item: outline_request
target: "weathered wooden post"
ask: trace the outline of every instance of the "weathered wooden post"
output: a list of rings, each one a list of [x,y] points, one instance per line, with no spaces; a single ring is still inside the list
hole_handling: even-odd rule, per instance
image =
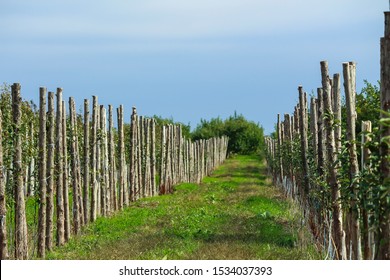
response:
[[[89,191],[91,182],[90,181],[90,125],[90,115],[89,100],[84,98],[84,127],[83,125],[84,133],[84,168],[83,193],[84,223],[87,225],[90,217],[89,204],[89,196],[90,192]]]
[[[67,143],[67,130],[66,113],[66,109],[65,102],[66,101],[62,100],[62,124],[61,122],[63,133],[63,145],[62,143],[63,153],[64,162],[63,169],[63,188],[64,210],[64,234],[65,242],[68,242],[70,238],[70,226],[69,203],[69,185],[68,187],[69,182],[68,178],[69,172],[68,158]]]
[[[95,222],[97,215],[97,181],[96,158],[97,136],[97,124],[98,120],[97,117],[97,113],[98,101],[97,96],[93,96],[92,115],[92,128],[91,147],[92,145],[91,154],[91,167],[92,165],[91,178],[92,189],[91,200],[91,222]]]
[[[374,233],[370,224],[370,220],[372,216],[372,212],[366,207],[368,203],[372,201],[372,190],[370,187],[364,194],[364,200],[367,204],[362,207],[362,218],[363,226],[362,235],[362,239],[364,246],[364,259],[369,260],[373,259],[374,253]],[[362,132],[361,163],[361,169],[363,173],[364,170],[371,169],[370,160],[371,152],[367,145],[372,140],[370,135],[369,135],[372,131],[372,125],[371,121],[362,121]]]
[[[121,104],[120,106],[117,110],[118,124],[118,144],[119,166],[119,189],[118,196],[119,200],[118,207],[119,210],[122,210],[124,205],[124,179],[125,181],[124,172],[125,165],[124,162],[124,137],[123,116],[123,107]]]
[[[101,161],[100,165],[101,173],[101,195],[102,215],[107,216],[110,211],[110,200],[109,179],[108,174],[109,170],[108,165],[108,151],[107,130],[106,125],[107,121],[106,110],[102,104],[100,107],[100,120],[101,138],[102,138],[100,143],[101,147],[100,149],[101,153]]]
[[[108,105],[108,120],[109,124],[108,135],[108,147],[109,169],[109,188],[111,192],[111,210],[116,212],[117,208],[117,195],[116,197],[117,190],[116,192],[115,173],[116,169],[115,162],[115,155],[114,134],[113,127],[114,129],[113,118],[113,110],[112,105]]]
[[[0,108],[0,260],[4,260],[9,258],[7,244],[7,234],[6,211],[7,213],[6,204],[6,199],[4,170],[5,170],[3,163],[3,159],[2,136],[2,113]],[[40,229],[38,234],[42,233],[41,232]]]
[[[13,174],[15,194],[15,200],[16,204],[15,208],[15,259],[28,259],[28,238],[24,195],[23,182],[22,152],[22,148],[20,128],[21,124],[21,87],[19,83],[14,83],[11,88],[12,96],[12,112],[14,127],[14,139],[13,146],[14,150],[13,165]]]
[[[61,246],[65,243],[64,220],[64,212],[63,189],[63,142],[63,138],[62,114],[62,89],[57,87],[57,97],[56,128],[56,139],[55,143],[56,163],[55,167],[56,169],[56,196],[57,230],[57,246]]]
[[[39,190],[39,196],[40,200],[38,222],[38,257],[44,259],[46,246],[45,247],[46,233],[46,187],[47,183],[46,178],[46,160],[47,162],[46,153],[46,88],[40,86],[39,116],[39,151],[38,160],[39,168],[38,172]]]
[[[156,131],[155,133],[156,126],[156,122],[153,118],[151,121],[151,180],[152,196],[154,196],[158,194],[158,192],[156,182],[156,142],[155,144],[156,138]]]
[[[308,203],[308,197],[310,185],[309,178],[310,178],[308,162],[307,158],[308,152],[307,126],[307,118],[306,113],[307,109],[306,95],[304,94],[302,86],[298,86],[299,96],[299,100],[300,108],[299,112],[300,118],[300,124],[301,146],[301,154],[303,166],[303,200],[305,204]]]
[[[381,38],[381,111],[382,109],[381,117],[382,119],[389,118],[389,115],[384,113],[390,111],[390,12],[385,12],[385,28],[384,37]],[[380,222],[379,231],[379,242],[377,258],[380,259],[390,259],[390,218],[389,193],[388,191],[384,198],[381,199],[381,208],[385,209],[383,215],[380,215],[379,224]],[[390,181],[390,145],[389,141],[390,133],[390,126],[383,123],[381,125],[381,136],[382,142],[380,147],[381,161],[381,179],[385,186],[389,189]]]
[[[71,174],[72,182],[73,204],[73,210],[72,208],[73,216],[73,231],[76,236],[79,232],[81,227],[80,219],[79,198],[78,200],[79,194],[79,178],[77,174],[79,166],[78,164],[77,157],[77,124],[74,99],[70,96],[69,101],[70,120],[71,128],[70,132],[71,138]]]
[[[349,211],[350,229],[351,230],[350,235],[352,259],[362,260],[361,249],[360,220],[360,210],[357,204],[358,193],[357,192],[358,184],[356,179],[359,173],[356,146],[355,126],[356,120],[355,97],[356,92],[355,77],[356,66],[354,62],[350,62],[348,63],[343,63],[344,86],[346,98],[347,120],[347,139],[349,143],[350,171],[350,181],[351,183],[350,192],[354,195],[350,202],[351,206]]]
[[[48,98],[48,109],[47,120],[48,124],[47,143],[48,150],[47,155],[47,176],[46,174],[47,182],[47,194],[46,225],[46,248],[48,251],[52,251],[53,233],[53,221],[54,209],[53,205],[54,193],[53,195],[54,183],[54,130],[55,126],[54,119],[54,93],[49,91]]]
[[[331,86],[329,81],[328,64],[326,61],[322,61],[321,64],[322,86],[323,90],[324,112],[325,110],[324,125],[326,134],[327,162],[327,181],[331,189],[332,204],[333,232],[334,245],[336,248],[336,259],[346,259],[346,252],[342,246],[346,244],[343,240],[342,211],[340,197],[340,184],[337,177],[337,170],[333,167],[337,160],[333,124],[333,113],[331,101]]]

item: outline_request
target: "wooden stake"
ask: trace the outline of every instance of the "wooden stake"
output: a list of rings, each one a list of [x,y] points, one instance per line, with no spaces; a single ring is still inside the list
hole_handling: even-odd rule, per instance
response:
[[[46,160],[47,162],[46,153],[46,88],[40,87],[39,117],[39,147],[38,162],[39,168],[38,172],[39,188],[39,194],[40,202],[39,206],[38,227],[38,257],[44,259],[46,246],[45,247],[46,233],[46,187],[47,183],[46,178],[47,173],[46,170]]]
[[[57,246],[61,246],[65,243],[64,218],[64,212],[63,189],[63,167],[64,169],[63,160],[63,147],[62,114],[62,89],[57,87],[57,101],[56,124],[56,142],[55,140],[56,148],[56,184],[56,198],[57,228]]]
[[[350,191],[355,198],[352,198],[350,202],[351,204],[349,215],[351,229],[350,238],[352,246],[352,259],[362,260],[361,248],[360,225],[359,221],[360,215],[360,210],[357,204],[357,178],[359,171],[357,156],[356,145],[355,126],[356,120],[355,97],[355,74],[356,68],[355,63],[351,62],[349,63],[343,63],[344,85],[346,98],[347,118],[347,139],[349,142],[350,170],[350,180],[351,184]]]
[[[49,91],[48,98],[48,108],[47,123],[48,127],[47,140],[48,151],[47,156],[47,198],[46,221],[46,248],[48,251],[52,251],[53,233],[53,218],[54,212],[53,201],[54,197],[53,193],[54,179],[54,149],[55,145],[54,140],[54,130],[55,126],[54,119],[54,93]]]
[[[14,183],[16,208],[15,213],[15,259],[28,259],[28,239],[27,228],[23,182],[22,150],[21,135],[20,131],[21,121],[21,87],[19,83],[14,83],[11,88],[12,92],[12,110],[14,129],[14,140],[13,174]]]
[[[7,239],[7,231],[6,214],[7,210],[6,207],[6,200],[4,170],[5,170],[3,160],[2,136],[2,113],[0,108],[0,258],[1,260],[5,260],[9,258],[7,244],[8,244]],[[41,231],[38,232],[41,233]]]

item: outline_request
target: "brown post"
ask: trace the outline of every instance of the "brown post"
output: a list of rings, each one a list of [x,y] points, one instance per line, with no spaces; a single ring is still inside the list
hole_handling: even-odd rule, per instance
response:
[[[46,246],[45,247],[46,231],[46,187],[47,183],[46,178],[46,121],[46,88],[40,86],[39,121],[39,156],[38,160],[39,168],[38,174],[39,186],[39,196],[40,200],[38,222],[38,257],[44,259]]]
[[[54,186],[54,149],[55,145],[54,140],[54,130],[55,126],[54,119],[54,93],[49,91],[48,98],[48,109],[47,120],[48,124],[47,143],[48,148],[47,159],[47,176],[46,174],[47,182],[47,194],[46,225],[46,248],[48,251],[52,251],[53,233],[53,219],[54,211],[53,202],[54,196],[53,192]]]
[[[56,152],[56,163],[55,167],[56,171],[56,198],[57,228],[56,235],[57,246],[61,246],[65,243],[64,220],[64,212],[63,189],[63,152],[62,117],[62,89],[57,87],[57,97],[56,128],[56,138],[55,142]]]
[[[6,200],[4,170],[5,170],[3,160],[2,137],[2,113],[0,109],[0,258],[1,260],[5,260],[9,258],[8,254],[7,241],[7,237],[6,214],[7,210],[6,207]],[[41,231],[38,232],[41,233]]]
[[[350,168],[350,179],[351,185],[350,192],[353,193],[354,198],[351,199],[350,204],[349,216],[351,231],[350,237],[352,253],[352,259],[362,260],[361,249],[360,224],[359,222],[360,210],[356,200],[357,194],[357,185],[356,178],[359,172],[356,147],[355,125],[356,121],[355,97],[356,93],[355,77],[356,65],[352,62],[348,63],[343,63],[344,85],[346,98],[347,120],[347,139],[349,142]]]
[[[89,205],[90,173],[90,119],[90,115],[89,100],[84,98],[84,128],[83,126],[84,132],[84,172],[83,189],[83,193],[84,223],[88,224],[90,216]]]
[[[334,244],[336,248],[336,259],[346,259],[346,255],[342,255],[345,250],[343,250],[343,245],[345,241],[343,243],[342,207],[341,209],[340,192],[340,184],[337,177],[337,170],[333,167],[337,160],[333,125],[333,114],[331,100],[331,88],[328,71],[328,63],[325,61],[321,61],[321,69],[323,93],[324,109],[326,116],[324,119],[324,125],[326,134],[327,162],[327,181],[331,189],[332,205],[333,229],[333,234]]]
[[[300,124],[301,146],[301,154],[303,166],[303,199],[304,203],[308,203],[307,199],[309,192],[309,186],[310,184],[309,179],[310,175],[307,157],[308,151],[307,127],[307,115],[306,117],[307,106],[306,95],[304,94],[302,86],[298,87],[299,94],[300,112],[299,110],[300,118]]]
[[[79,233],[81,225],[80,220],[79,201],[78,197],[79,197],[79,182],[77,174],[79,168],[77,158],[77,133],[76,126],[77,128],[76,118],[74,98],[70,97],[69,100],[70,120],[71,124],[71,128],[70,132],[71,136],[71,160],[72,164],[71,171],[72,182],[73,204],[73,230],[76,235]]]
[[[362,235],[362,239],[364,246],[364,259],[369,260],[373,259],[374,253],[374,233],[370,224],[370,219],[372,216],[372,211],[368,210],[367,207],[362,207],[362,216],[363,226]],[[372,141],[371,136],[368,134],[372,132],[372,126],[371,121],[362,121],[362,141],[361,162],[361,166],[362,172],[367,169],[371,169],[370,162],[371,151],[367,146],[368,142]],[[372,188],[370,187],[364,194],[364,200],[368,202],[372,201]]]
[[[92,165],[91,178],[92,191],[91,198],[91,222],[95,221],[97,217],[97,182],[96,157],[97,141],[97,129],[98,115],[97,111],[98,105],[98,100],[97,96],[93,96],[92,119],[92,128],[91,147],[92,145],[91,154],[91,167]]]
[[[23,182],[22,150],[22,139],[20,131],[21,121],[21,87],[19,83],[14,83],[11,88],[12,90],[12,109],[14,128],[14,141],[13,174],[15,194],[15,200],[16,204],[15,208],[15,259],[28,259],[28,239],[27,228]]]
[[[63,99],[62,104],[62,124],[61,122],[63,133],[63,146],[62,144],[63,152],[64,163],[63,168],[63,188],[64,210],[64,234],[65,242],[68,242],[70,238],[70,225],[69,202],[69,188],[68,186],[69,182],[68,178],[69,170],[68,160],[67,143],[67,134],[66,111],[65,102]]]

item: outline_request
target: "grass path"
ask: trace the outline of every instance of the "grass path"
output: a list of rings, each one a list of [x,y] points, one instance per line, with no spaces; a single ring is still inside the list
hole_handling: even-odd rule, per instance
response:
[[[318,257],[313,248],[299,246],[298,238],[305,235],[305,230],[299,227],[299,217],[292,204],[284,199],[276,188],[271,185],[265,174],[265,168],[257,158],[252,156],[238,156],[228,160],[214,172],[211,177],[206,177],[201,185],[191,184],[178,185],[174,194],[144,199],[133,203],[130,207],[110,218],[100,218],[93,224],[86,228],[81,236],[74,238],[65,246],[57,249],[48,255],[48,259],[192,259],[312,259]]]

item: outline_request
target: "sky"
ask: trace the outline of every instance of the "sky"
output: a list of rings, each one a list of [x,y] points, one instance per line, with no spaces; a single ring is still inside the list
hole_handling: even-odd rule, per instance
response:
[[[97,95],[100,104],[118,106],[123,103],[125,110],[125,120],[130,121],[131,106],[136,106],[139,115],[150,116],[157,115],[190,125],[193,130],[201,119],[227,118],[236,112],[263,126],[267,135],[274,130],[277,114],[291,113],[298,100],[298,86],[302,85],[309,95],[321,86],[320,61],[325,60],[329,62],[330,73],[342,73],[342,62],[353,61],[357,62],[357,92],[364,86],[364,80],[376,84],[379,79],[380,67],[379,41],[384,31],[384,11],[389,10],[389,0],[284,0],[105,0],[66,0],[0,0],[0,83],[21,83],[23,98],[38,103],[39,87],[43,86],[54,93],[57,87],[63,88],[64,98],[74,97],[78,111],[82,109],[84,99]]]

